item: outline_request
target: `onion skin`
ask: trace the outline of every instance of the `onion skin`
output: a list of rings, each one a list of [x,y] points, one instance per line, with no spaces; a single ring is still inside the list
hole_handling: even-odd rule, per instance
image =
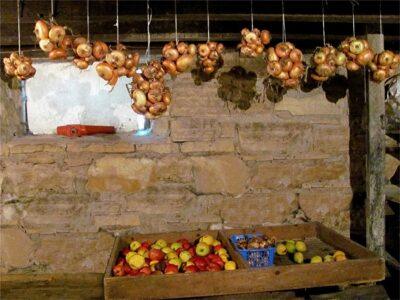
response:
[[[300,50],[296,48],[296,49],[291,50],[290,54],[289,55],[290,59],[295,63],[296,62],[301,62],[303,57],[302,52]]]
[[[139,89],[137,89],[132,92],[132,98],[133,98],[135,102],[134,102],[137,107],[145,106],[146,104],[146,96],[144,92]]]
[[[67,53],[65,49],[61,48],[57,48],[53,50],[49,53],[49,58],[53,60],[64,59],[68,58],[67,57]]]
[[[388,77],[388,73],[386,71],[382,70],[376,70],[378,71],[374,71],[372,75],[372,80],[376,82],[380,82],[384,80]]]
[[[179,53],[177,49],[173,48],[171,48],[166,51],[165,50],[165,54],[164,57],[168,60],[172,61],[176,61],[179,57]]]

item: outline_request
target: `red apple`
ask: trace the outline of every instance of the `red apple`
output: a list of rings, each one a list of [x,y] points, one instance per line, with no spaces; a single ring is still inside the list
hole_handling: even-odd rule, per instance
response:
[[[150,246],[151,242],[145,241],[146,242],[142,242],[141,247],[148,249],[150,248]]]
[[[177,240],[178,243],[183,243],[181,244],[188,243],[190,242],[186,239],[185,238]]]
[[[139,272],[144,274],[147,275],[151,275],[152,271],[151,271],[150,267],[144,267],[142,268],[141,268]]]
[[[123,257],[119,257],[117,260],[117,264],[116,262],[117,266],[119,264],[126,264],[126,259]]]
[[[149,259],[152,261],[156,260],[158,261],[162,261],[164,259],[165,255],[166,254],[162,251],[158,249],[154,249],[154,248],[149,251]]]
[[[196,256],[195,249],[193,246],[189,248],[188,251],[191,255],[192,257]]]
[[[174,274],[179,272],[178,268],[177,266],[172,264],[168,264],[165,269],[164,272],[164,274]]]
[[[194,257],[192,260],[192,261],[195,265],[200,271],[205,271],[207,268],[207,263],[204,257]]]
[[[123,269],[125,274],[130,274],[132,270],[132,268],[128,265],[123,265]]]
[[[219,265],[220,268],[223,269],[225,265],[224,261],[218,256],[212,259],[212,263],[214,263],[218,265]]]
[[[218,255],[214,254],[210,254],[206,257],[209,258],[211,261],[219,257]]]
[[[211,272],[221,271],[221,269],[219,265],[215,263],[211,262],[207,267],[207,270]]]
[[[185,273],[191,273],[198,272],[198,268],[194,265],[189,265],[191,266],[186,266],[184,269]]]
[[[181,247],[182,248],[179,248],[175,251],[178,256],[179,256],[179,254],[183,251],[185,250]]]
[[[129,247],[124,247],[120,252],[121,256],[124,256],[125,257],[127,253],[129,253],[131,251]]]
[[[217,245],[213,247],[215,252],[221,249],[222,248],[223,248],[222,244],[218,244],[220,245]]]
[[[112,270],[115,277],[116,276],[124,276],[125,274],[124,270],[124,266],[121,264],[117,264],[119,265],[115,265]]]
[[[186,250],[188,250],[191,246],[192,245],[188,242],[183,242],[182,244],[182,248]]]

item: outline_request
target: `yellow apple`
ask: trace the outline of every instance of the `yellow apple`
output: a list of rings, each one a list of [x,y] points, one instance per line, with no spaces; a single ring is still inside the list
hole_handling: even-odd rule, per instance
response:
[[[224,263],[228,262],[229,260],[228,256],[224,254],[221,254],[220,257]]]
[[[189,251],[183,251],[179,254],[179,258],[184,262],[186,262],[190,260],[192,256],[191,255]]]
[[[322,261],[322,257],[320,256],[314,256],[313,258],[312,256],[310,263],[321,263]]]
[[[225,255],[229,256],[226,249],[224,248],[222,248],[218,250],[217,249],[216,254],[218,254],[219,256],[223,255]]]
[[[130,243],[130,248],[132,251],[136,251],[141,245],[142,244],[138,241],[135,241],[135,240]]]
[[[169,260],[174,258],[178,258],[178,256],[175,252],[171,252],[167,254],[168,261]]]
[[[155,245],[159,246],[160,248],[158,249],[161,249],[165,247],[167,247],[167,245],[168,245],[166,241],[162,239],[160,239],[156,241]]]
[[[130,261],[128,260],[134,255],[138,253],[131,251],[127,253],[125,257],[126,261]]]
[[[137,254],[142,256],[146,258],[150,257],[148,255],[148,250],[144,248],[140,248],[137,253]]]
[[[164,252],[166,254],[171,253],[169,252],[173,252],[173,250],[169,247],[165,247],[161,249],[163,253]]]
[[[129,266],[133,269],[138,269],[142,268],[145,264],[145,258],[143,256],[136,254],[132,256],[131,256],[128,262]]]
[[[236,263],[233,261],[229,261],[227,262],[226,262],[224,266],[225,270],[234,270],[238,267],[236,267]]]
[[[186,264],[186,266],[196,265],[191,261],[187,261]]]
[[[221,244],[222,243],[218,240],[214,240],[214,241],[212,245],[212,246],[216,246]]]
[[[181,259],[177,257],[178,258],[173,258],[169,260],[169,263],[177,266],[178,268],[179,269],[180,269],[182,262],[182,260]]]
[[[213,245],[214,241],[214,240],[213,236],[209,235],[206,235],[200,238],[200,242],[202,242],[210,246]]]

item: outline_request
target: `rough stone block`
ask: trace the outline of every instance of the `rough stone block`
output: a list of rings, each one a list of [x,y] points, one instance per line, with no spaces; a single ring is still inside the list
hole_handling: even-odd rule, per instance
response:
[[[217,153],[230,152],[234,152],[235,148],[234,143],[232,139],[223,139],[219,140],[206,142],[186,142],[181,145],[181,152],[185,153],[206,152]]]
[[[137,143],[136,148],[138,152],[150,153],[165,154],[174,153],[178,153],[179,151],[179,147],[178,145],[174,143],[168,142],[160,143],[156,142],[154,143],[138,144]]]
[[[247,166],[239,157],[232,155],[225,155],[223,156],[197,157],[193,157],[192,160],[194,164],[195,190],[199,193],[216,193],[236,195],[244,193],[249,179],[249,171]]]
[[[192,118],[182,117],[171,121],[171,136],[172,140],[176,142],[195,141],[212,141],[219,138],[223,138],[228,137],[232,138],[234,136],[235,130],[234,124],[231,122],[217,119],[203,118]]]
[[[144,158],[139,159],[131,158],[126,158],[118,156],[106,156],[95,161],[89,168],[88,175],[87,189],[91,192],[119,192],[132,193],[155,184],[156,180],[155,167],[156,163],[152,160]]]
[[[113,228],[126,227],[132,227],[140,225],[140,221],[139,216],[140,215],[135,212],[126,212],[122,213],[102,215],[97,215],[93,216],[93,221],[95,226],[99,228],[109,227]]]
[[[135,144],[127,142],[114,142],[116,143],[108,142],[103,142],[83,143],[79,140],[72,143],[68,144],[67,151],[70,152],[75,152],[79,153],[83,152],[102,153],[130,153],[135,152],[136,148]]]
[[[1,257],[0,258],[1,265],[7,268],[22,268],[27,267],[32,264],[32,254],[35,248],[34,242],[30,239],[28,235],[21,229],[17,228],[1,228],[0,237],[0,253]]]
[[[312,134],[313,144],[313,150],[311,151],[318,153],[333,154],[341,152],[349,152],[349,128],[344,126],[338,125],[325,125],[315,124],[312,129],[313,135]]]
[[[157,168],[156,175],[159,180],[168,182],[181,183],[189,183],[193,181],[192,163],[190,159],[185,158],[178,156],[165,156],[157,161]]]

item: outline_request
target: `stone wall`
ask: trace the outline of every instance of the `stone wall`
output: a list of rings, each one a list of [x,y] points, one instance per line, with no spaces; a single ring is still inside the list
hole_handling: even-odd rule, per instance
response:
[[[16,272],[20,269],[53,272],[103,271],[112,242],[112,235],[105,233],[137,232],[141,233],[223,228],[311,221],[320,221],[348,236],[350,227],[350,206],[352,191],[350,186],[348,101],[345,97],[334,103],[327,100],[322,89],[315,89],[310,92],[291,91],[277,104],[267,100],[254,103],[245,111],[233,108],[217,96],[218,83],[215,79],[196,87],[190,74],[184,74],[174,81],[169,81],[175,99],[169,115],[155,120],[153,136],[137,138],[131,134],[85,137],[77,139],[49,136],[41,136],[17,138],[2,146],[1,173],[2,271]],[[251,68],[247,60],[231,57],[223,71],[238,64]],[[262,94],[263,88],[262,80],[257,81],[257,92]],[[261,76],[263,70],[256,70]]]

